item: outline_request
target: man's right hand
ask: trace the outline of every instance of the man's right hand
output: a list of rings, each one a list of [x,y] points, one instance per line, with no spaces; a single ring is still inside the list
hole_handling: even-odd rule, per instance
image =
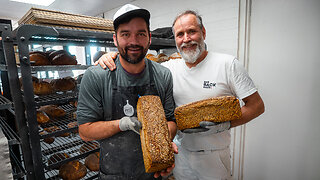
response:
[[[121,131],[124,131],[131,130],[135,132],[140,135],[140,130],[142,127],[142,123],[139,121],[138,121],[137,117],[130,117],[126,116],[122,118],[121,118],[119,123],[119,127]]]
[[[114,62],[114,59],[116,59],[118,53],[116,52],[109,52],[105,54],[100,57],[94,64],[94,65],[98,65],[98,64],[104,69],[108,68],[107,67],[112,71],[117,68],[116,67],[116,66]]]

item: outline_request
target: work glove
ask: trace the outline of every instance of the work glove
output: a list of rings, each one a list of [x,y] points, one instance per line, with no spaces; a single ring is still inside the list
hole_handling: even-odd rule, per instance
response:
[[[137,117],[130,117],[126,116],[122,118],[121,118],[119,123],[119,127],[121,131],[124,131],[131,130],[138,134],[141,134],[139,133],[141,128],[142,128],[142,125],[140,121],[138,121]]]
[[[211,134],[216,134],[224,131],[230,129],[230,121],[219,123],[212,122],[208,121],[202,121],[199,123],[200,127],[192,128],[183,130],[182,132],[185,133],[194,133],[205,132],[210,130]]]

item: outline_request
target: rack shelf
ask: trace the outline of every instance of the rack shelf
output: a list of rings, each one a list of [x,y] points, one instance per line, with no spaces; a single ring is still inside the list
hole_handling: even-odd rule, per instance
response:
[[[12,107],[12,102],[6,98],[4,96],[0,95],[0,110],[8,109]]]
[[[21,144],[20,143],[20,138],[18,136],[10,127],[6,122],[4,118],[0,116],[0,127],[2,128],[3,132],[8,140],[8,144],[11,145]]]

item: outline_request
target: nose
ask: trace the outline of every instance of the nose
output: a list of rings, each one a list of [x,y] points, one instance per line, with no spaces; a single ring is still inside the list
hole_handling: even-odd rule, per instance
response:
[[[191,41],[191,38],[189,34],[187,33],[185,33],[183,37],[183,42],[185,42],[186,43]]]
[[[130,44],[131,44],[135,45],[138,44],[138,37],[136,36],[130,36],[129,40]]]

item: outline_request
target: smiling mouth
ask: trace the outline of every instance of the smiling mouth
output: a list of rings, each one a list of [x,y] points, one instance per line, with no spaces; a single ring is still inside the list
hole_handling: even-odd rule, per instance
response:
[[[128,47],[126,48],[127,52],[136,53],[138,53],[142,51],[142,48],[140,47]]]

